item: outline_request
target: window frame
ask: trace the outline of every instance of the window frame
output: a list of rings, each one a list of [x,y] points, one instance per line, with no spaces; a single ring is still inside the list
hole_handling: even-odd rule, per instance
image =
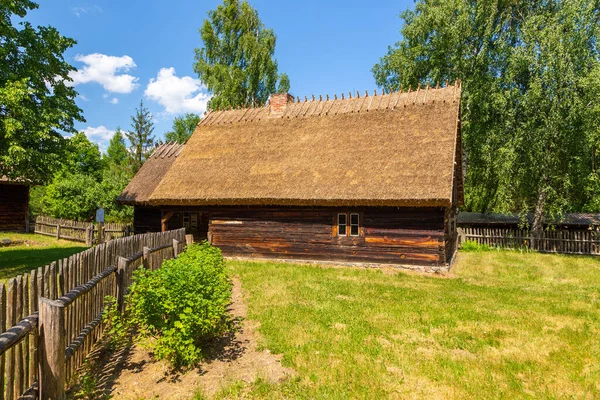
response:
[[[348,235],[348,217],[347,213],[337,213],[336,221],[337,231],[337,236],[340,237],[347,237]],[[345,221],[343,225],[340,222],[340,216],[344,216]],[[344,234],[340,234],[340,227],[343,226],[344,228]]]
[[[361,226],[362,213],[358,212],[340,212],[336,214],[334,222],[334,229],[335,237],[344,238],[359,238],[363,236],[362,225]],[[352,219],[355,215],[358,220],[359,221],[355,224],[352,223]],[[344,216],[345,222],[344,224],[340,224],[340,216]],[[357,233],[352,235],[352,229],[355,228]],[[341,233],[341,227],[343,227],[344,233]]]
[[[349,231],[349,235],[347,236],[354,237],[360,237],[360,213],[349,213],[350,218],[349,223],[350,230]],[[355,224],[352,223],[352,219],[353,215],[357,217],[357,223]],[[356,227],[357,234],[352,234],[352,229],[354,227]]]

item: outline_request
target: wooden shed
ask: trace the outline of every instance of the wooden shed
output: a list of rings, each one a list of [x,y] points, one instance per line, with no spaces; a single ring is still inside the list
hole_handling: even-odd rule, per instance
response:
[[[424,269],[447,268],[456,252],[456,210],[463,200],[463,179],[460,128],[460,84],[440,88],[421,88],[415,91],[368,95],[354,95],[298,101],[288,94],[273,95],[266,107],[209,112],[183,149],[169,151],[159,148],[123,192],[120,201],[135,206],[135,232],[184,227],[198,239],[207,239],[222,250],[226,256],[404,265],[412,265]]]
[[[29,221],[28,215],[29,209],[29,184],[14,180],[10,180],[3,175],[0,179],[0,231],[27,232]]]

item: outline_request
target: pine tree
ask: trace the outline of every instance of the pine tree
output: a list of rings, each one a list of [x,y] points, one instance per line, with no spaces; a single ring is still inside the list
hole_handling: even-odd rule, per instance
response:
[[[152,116],[148,109],[143,106],[143,101],[140,101],[140,106],[136,110],[136,114],[131,117],[132,123],[132,131],[126,133],[127,138],[130,143],[130,161],[132,172],[135,173],[139,170],[153,149],[155,144],[155,139],[152,135],[154,128],[152,120],[151,121]]]

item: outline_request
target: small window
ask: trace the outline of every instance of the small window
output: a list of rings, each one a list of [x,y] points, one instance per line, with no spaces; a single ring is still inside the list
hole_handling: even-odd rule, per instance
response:
[[[360,236],[360,217],[359,213],[339,213],[337,217],[337,232],[338,236]]]
[[[190,220],[189,213],[185,212],[183,214],[183,227],[187,229],[191,228],[190,227]]]
[[[350,215],[350,235],[353,236],[359,236],[359,214],[355,213],[351,214]]]
[[[338,236],[347,236],[347,215],[345,214],[338,214]]]
[[[193,230],[197,230],[198,226],[198,214],[196,213],[191,213],[190,216],[191,216],[191,220],[190,229]]]

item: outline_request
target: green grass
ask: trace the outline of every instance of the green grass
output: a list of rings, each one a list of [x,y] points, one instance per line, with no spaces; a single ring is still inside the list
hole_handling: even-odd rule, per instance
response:
[[[595,258],[500,251],[460,253],[450,278],[375,269],[341,268],[271,263],[229,262],[231,274],[240,275],[249,307],[249,318],[259,322],[265,348],[283,355],[284,364],[296,370],[297,376],[276,385],[260,380],[252,384],[235,383],[216,397],[225,398],[425,398],[429,399],[578,398],[600,398],[600,260]]]
[[[0,241],[7,238],[13,241],[24,242],[18,246],[0,247],[0,281],[22,274],[26,273],[35,268],[46,265],[53,261],[56,261],[82,251],[87,248],[81,243],[62,240],[57,240],[51,237],[42,235],[0,232]]]

